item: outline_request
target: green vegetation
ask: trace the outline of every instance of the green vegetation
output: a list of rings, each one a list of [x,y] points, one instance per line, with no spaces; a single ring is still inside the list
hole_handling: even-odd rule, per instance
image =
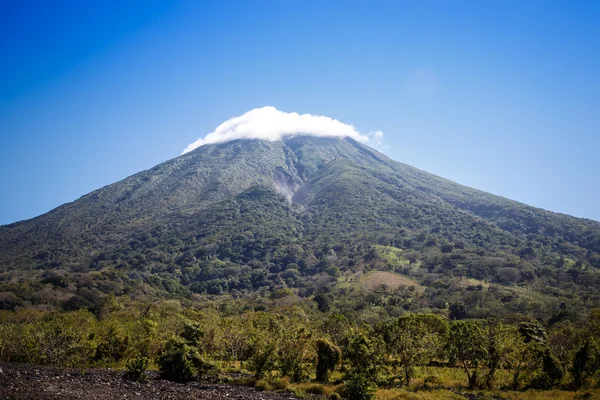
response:
[[[433,314],[407,314],[397,318],[385,317],[372,326],[331,313],[321,313],[311,302],[295,297],[282,306],[279,298],[260,303],[216,301],[182,305],[172,300],[147,303],[116,301],[116,307],[98,317],[88,311],[53,312],[28,309],[0,312],[0,361],[84,367],[104,366],[127,369],[127,378],[143,382],[147,380],[147,369],[158,369],[162,378],[182,382],[195,380],[232,381],[226,376],[229,371],[255,377],[252,381],[240,379],[238,384],[250,384],[260,390],[289,390],[293,392],[325,394],[331,398],[363,399],[380,398],[428,398],[436,393],[442,398],[451,398],[452,390],[505,394],[505,398],[536,398],[525,394],[556,390],[572,393],[577,389],[582,396],[600,385],[598,309],[590,313],[587,322],[576,324],[569,322],[545,326],[536,321],[455,320]],[[232,331],[231,326],[244,326],[244,330]],[[254,311],[259,306],[265,311]]]
[[[341,360],[341,352],[339,348],[329,340],[323,339],[316,340],[317,355],[316,376],[316,380],[323,383],[328,383],[330,374],[332,373]]]
[[[97,316],[110,311],[115,298],[128,297],[141,301],[171,298],[203,301],[217,295],[250,301],[256,295],[286,296],[288,292],[317,302],[320,310],[348,315],[369,322],[384,317],[396,317],[408,312],[452,314],[452,318],[534,317],[546,323],[578,322],[590,308],[600,307],[600,223],[547,212],[467,188],[390,160],[373,150],[351,140],[298,137],[279,142],[240,141],[204,147],[92,193],[33,220],[0,227],[0,309],[37,308],[59,310],[87,309]]]
[[[55,365],[128,367],[131,378],[144,381],[146,368],[159,369],[164,377],[177,380],[219,379],[229,367],[250,374],[256,388],[299,391],[354,398],[427,398],[423,391],[462,390],[546,390],[592,388],[599,384],[600,352],[600,245],[600,223],[548,212],[452,183],[403,164],[397,163],[353,140],[297,137],[280,142],[243,141],[207,146],[89,194],[38,218],[0,227],[0,360]]]

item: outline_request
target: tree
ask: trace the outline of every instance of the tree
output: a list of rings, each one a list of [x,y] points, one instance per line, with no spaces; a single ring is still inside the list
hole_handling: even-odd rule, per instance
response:
[[[596,339],[592,336],[585,342],[575,355],[571,371],[573,378],[573,385],[575,388],[579,388],[587,386],[588,380],[596,374],[600,368],[600,345]]]
[[[372,332],[364,332],[356,330],[352,330],[347,339],[347,344],[344,348],[344,357],[350,364],[353,373],[362,374],[375,380],[383,368],[384,362],[383,363],[385,347],[383,340]]]
[[[354,329],[350,331],[343,350],[345,359],[349,361],[350,366],[350,370],[346,373],[345,378],[347,391],[346,395],[349,400],[369,400],[373,398],[373,394],[376,387],[376,382],[384,366],[385,349],[385,345],[382,339],[372,331],[369,327],[365,326],[364,331],[360,331]]]
[[[500,324],[490,326],[487,330],[485,355],[488,371],[485,380],[485,386],[491,389],[494,384],[497,370],[508,367],[515,353],[519,348],[519,341],[522,340],[516,327],[509,325]]]
[[[305,374],[302,369],[302,362],[305,356],[307,347],[311,338],[310,332],[304,327],[298,328],[294,326],[287,327],[292,324],[286,324],[286,330],[281,336],[278,347],[278,351],[279,369],[282,376],[289,376],[292,380],[297,382],[303,380]]]
[[[585,340],[585,332],[581,329],[569,322],[563,322],[553,328],[549,333],[548,344],[552,352],[562,363],[563,367],[572,365],[575,354],[581,347]]]
[[[461,304],[451,304],[449,308],[450,313],[449,314],[449,318],[452,320],[461,320],[467,318],[468,314],[467,310],[465,306]]]
[[[316,377],[317,381],[324,383],[329,382],[329,377],[341,360],[341,351],[335,344],[325,339],[320,339],[316,341],[317,354]]]
[[[479,362],[485,359],[486,351],[486,332],[479,324],[473,321],[454,321],[450,327],[450,338],[448,343],[450,355],[461,364],[467,375],[469,387],[474,388],[477,384],[477,370]]]
[[[186,322],[183,327],[182,331],[180,335],[183,339],[191,345],[197,345],[202,337],[204,336],[204,332],[199,324],[191,322]]]
[[[537,321],[533,320],[528,322],[522,322],[518,327],[521,340],[514,343],[515,349],[514,356],[512,361],[513,377],[513,388],[518,390],[524,377],[529,377],[529,382],[528,387],[539,389],[547,389],[556,385],[562,380],[563,374],[561,366],[548,345],[548,336],[544,327]]]
[[[414,367],[425,362],[437,353],[440,347],[440,336],[424,323],[423,318],[418,315],[411,314],[409,315],[400,317],[393,323],[389,325],[389,336],[388,347],[399,360],[403,368],[405,383],[408,387]]]
[[[247,333],[246,329],[241,321],[235,318],[229,317],[220,319],[220,327],[219,334],[226,348],[225,352],[228,357],[234,361],[238,361],[248,349],[247,337]]]
[[[254,373],[256,379],[261,379],[274,368],[277,360],[277,355],[279,336],[272,328],[268,330],[262,329],[255,330],[251,339],[251,355],[248,361],[247,368]]]

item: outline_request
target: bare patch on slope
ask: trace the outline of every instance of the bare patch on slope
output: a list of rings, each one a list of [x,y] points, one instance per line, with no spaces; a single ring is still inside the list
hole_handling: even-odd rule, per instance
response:
[[[402,275],[383,271],[373,271],[364,275],[360,280],[360,286],[365,289],[370,290],[374,290],[379,288],[383,285],[387,286],[390,289],[395,289],[401,286],[413,286],[417,288],[423,288],[417,281]]]

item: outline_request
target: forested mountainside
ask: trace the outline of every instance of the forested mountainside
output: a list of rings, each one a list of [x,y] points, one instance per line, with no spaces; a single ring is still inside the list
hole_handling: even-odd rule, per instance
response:
[[[109,295],[151,300],[168,297],[195,299],[220,295],[224,298],[255,298],[266,293],[292,293],[314,302],[314,307],[350,314],[399,316],[407,311],[451,314],[455,317],[534,316],[547,322],[574,319],[600,303],[600,223],[546,211],[469,188],[397,162],[352,139],[297,136],[280,141],[240,140],[203,147],[93,192],[34,219],[0,227],[0,308],[47,307],[70,310],[96,307]]]

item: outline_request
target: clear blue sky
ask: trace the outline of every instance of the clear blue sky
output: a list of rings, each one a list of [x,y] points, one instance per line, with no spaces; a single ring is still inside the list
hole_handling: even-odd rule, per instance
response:
[[[1,0],[0,9],[0,224],[31,218],[93,190],[179,155],[187,144],[214,130],[219,123],[254,108],[271,105],[281,110],[326,115],[354,125],[362,132],[382,130],[388,156],[464,184],[554,211],[600,220],[600,1],[584,1],[330,1],[258,0],[246,1],[53,1]]]

